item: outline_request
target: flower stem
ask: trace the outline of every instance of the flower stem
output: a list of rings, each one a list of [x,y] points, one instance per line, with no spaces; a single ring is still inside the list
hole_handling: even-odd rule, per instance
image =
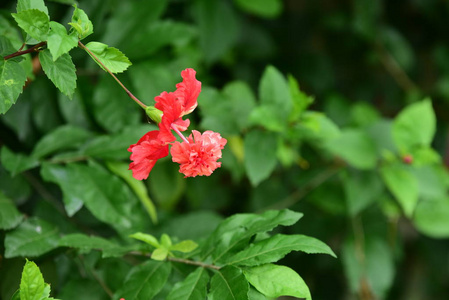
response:
[[[145,110],[147,106],[143,103],[129,91],[119,79],[103,64],[99,58],[80,41],[78,41],[78,45],[83,49],[89,53],[117,82],[125,91],[132,100],[133,100],[140,106]]]
[[[172,124],[171,123],[171,127],[170,125],[171,129],[172,129],[179,135],[184,142],[189,143],[189,142],[179,130]]]

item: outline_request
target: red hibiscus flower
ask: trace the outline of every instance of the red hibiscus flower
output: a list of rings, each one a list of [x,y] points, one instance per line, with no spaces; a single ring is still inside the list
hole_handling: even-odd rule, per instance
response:
[[[221,148],[222,150],[227,142],[227,140],[221,137],[220,134],[212,131],[207,131],[202,134],[196,130],[192,130],[193,135],[188,136],[188,142],[174,142],[171,148],[170,152],[172,156],[172,160],[180,164],[180,172],[186,176],[184,177],[207,176],[211,175],[214,170],[221,166],[221,163],[216,161],[223,156],[222,155]]]

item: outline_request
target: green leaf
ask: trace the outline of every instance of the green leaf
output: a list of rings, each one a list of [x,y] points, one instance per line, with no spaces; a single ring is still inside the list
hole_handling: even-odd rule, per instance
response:
[[[166,45],[179,45],[181,46],[187,44],[194,37],[196,32],[194,28],[186,23],[174,22],[171,20],[161,20],[154,22],[147,22],[138,30],[128,37],[127,42],[120,46],[120,49],[132,59],[137,60],[141,60],[149,57]]]
[[[21,223],[15,230],[6,233],[5,240],[5,258],[9,258],[21,256],[32,257],[39,256],[57,247],[59,238],[58,233],[58,228],[51,224],[37,218],[31,218]]]
[[[17,12],[20,12],[31,9],[36,9],[41,11],[47,14],[48,16],[48,9],[45,5],[44,1],[42,0],[18,0],[17,5]]]
[[[292,251],[300,251],[311,254],[319,253],[326,254],[336,257],[333,251],[325,244],[317,239],[303,235],[285,235],[279,234],[256,243],[242,251],[227,259],[226,262],[228,264],[246,266],[252,266],[275,262],[283,258],[284,256]]]
[[[386,165],[381,168],[381,174],[384,181],[386,185],[390,191],[395,197],[402,207],[406,216],[411,217],[418,201],[418,183],[416,179],[407,169],[400,165],[395,164],[391,165]]]
[[[101,169],[78,164],[70,164],[65,167],[47,164],[44,164],[41,171],[44,179],[58,184],[62,189],[64,196],[63,200],[68,214],[73,215],[80,207],[81,201],[97,219],[110,225],[118,231],[127,234],[141,228],[145,216],[141,210],[136,198],[125,183],[115,176]]]
[[[116,162],[109,161],[105,163],[109,169],[115,174],[121,177],[129,185],[141,202],[145,208],[151,219],[154,224],[157,224],[158,221],[156,208],[149,196],[147,188],[143,182],[132,177],[132,173],[129,169],[127,164]]]
[[[77,46],[78,42],[78,38],[74,35],[68,35],[66,28],[62,24],[52,21],[50,23],[50,30],[47,42],[47,46],[51,53],[54,61],[55,61],[63,54],[69,52],[73,48]]]
[[[95,236],[89,236],[82,234],[74,233],[76,234],[69,234],[64,236],[60,238],[58,245],[64,247],[76,248],[82,251],[82,253],[87,253],[93,250],[100,250],[102,251],[117,247],[116,245],[109,241],[103,238]]]
[[[291,98],[289,85],[283,75],[273,66],[268,66],[265,70],[259,84],[259,95],[261,107],[267,109],[269,113],[267,117],[278,122],[276,127],[271,130],[281,130],[286,127],[288,117],[292,110],[293,106],[292,98]],[[257,124],[264,126],[264,120],[258,120]]]
[[[55,62],[49,49],[45,50],[40,52],[39,57],[42,67],[46,75],[61,92],[66,95],[71,99],[74,93],[76,86],[76,70],[70,56],[66,53],[62,54]]]
[[[229,83],[224,87],[222,92],[226,97],[230,99],[231,104],[233,112],[232,115],[241,130],[246,129],[249,125],[249,115],[256,105],[256,99],[253,92],[247,83],[242,81],[236,81]]]
[[[434,238],[449,238],[449,197],[445,196],[440,198],[420,201],[417,205],[413,220],[415,225],[420,232]]]
[[[169,253],[169,250],[166,248],[158,248],[153,251],[151,255],[151,259],[158,261],[162,261],[166,259]]]
[[[198,244],[191,240],[185,240],[181,242],[171,246],[170,249],[170,251],[178,251],[183,253],[187,253],[191,252],[197,248],[198,246]]]
[[[12,60],[5,60],[0,55],[0,114],[6,113],[13,104],[14,104],[21,93],[26,80],[26,76],[25,71],[21,65],[17,62]]]
[[[49,23],[50,21],[47,13],[37,9],[30,9],[19,12],[11,14],[18,24],[20,28],[21,28],[30,36],[38,41],[46,41],[48,36],[49,28]]]
[[[436,130],[436,119],[430,99],[427,99],[420,102],[415,103],[408,106],[398,114],[394,121],[392,131],[394,141],[401,153],[405,154],[417,146],[430,146],[431,143]]]
[[[117,300],[124,297],[127,300],[136,300],[151,299],[158,294],[165,284],[171,271],[171,265],[167,262],[160,262],[152,260],[148,260],[147,262],[133,268],[128,275],[126,280],[123,285],[114,295],[114,300]]]
[[[251,237],[258,233],[263,233],[271,230],[278,225],[289,226],[297,222],[302,217],[302,213],[298,213],[288,210],[271,210],[259,215],[255,214],[237,214],[223,221],[209,238],[204,248],[207,254],[212,254],[214,261],[220,261],[220,259],[226,259],[225,254],[239,246],[240,242],[248,242]]]
[[[199,266],[195,271],[191,273],[181,282],[177,283],[168,295],[166,299],[169,300],[202,300],[206,299],[207,285],[209,281],[209,277],[208,273],[206,269]]]
[[[119,73],[125,71],[131,64],[128,58],[119,50],[102,43],[98,42],[89,42],[86,46],[101,62],[108,69],[113,73]],[[96,63],[104,70],[107,70],[93,57],[92,57]],[[91,53],[87,52],[91,55]]]
[[[141,112],[140,107],[130,100],[124,91],[110,76],[105,74],[100,80],[93,95],[93,111],[95,119],[101,127],[102,126],[106,131],[116,133],[122,131],[125,126],[130,125],[138,125],[141,121]],[[129,85],[124,81],[125,86]]]
[[[354,171],[348,170],[348,171],[343,178],[343,184],[348,211],[351,216],[354,216],[371,204],[380,199],[384,191],[384,187],[379,177],[375,172],[365,171]]]
[[[253,186],[257,186],[259,183],[268,178],[275,168],[277,160],[276,153],[278,142],[278,136],[274,133],[255,129],[246,134],[244,141],[244,165],[249,178]]]
[[[159,248],[160,246],[159,242],[154,236],[147,234],[139,232],[138,232],[128,236],[130,237],[144,242],[156,248]]]
[[[276,298],[282,296],[291,296],[300,298],[304,298],[307,300],[311,300],[311,295],[307,286],[301,277],[293,270],[288,267],[269,264],[250,268],[244,270],[244,274],[247,280],[261,293],[269,297]]]
[[[207,63],[211,63],[219,59],[229,51],[237,41],[238,35],[238,20],[231,6],[228,2],[203,0],[197,0],[195,4],[196,19],[198,23],[199,31],[200,45],[202,52],[203,58]]]
[[[12,176],[14,176],[24,171],[35,167],[39,165],[37,158],[27,156],[23,154],[17,153],[17,154],[13,152],[5,146],[3,146],[1,152],[1,161],[4,168],[10,172]]]
[[[91,140],[83,147],[82,152],[84,155],[103,159],[128,159],[131,153],[126,150],[130,145],[136,143],[146,132],[157,129],[157,126],[145,124],[145,125],[128,126],[121,129],[119,133],[99,136]],[[140,181],[134,180],[137,182],[142,182]]]
[[[297,121],[305,110],[314,102],[314,98],[305,94],[305,93],[300,90],[299,85],[297,81],[293,76],[289,75],[288,78],[289,89],[293,105],[293,109],[289,114],[289,121],[292,122]]]
[[[32,152],[32,157],[38,158],[42,158],[48,155],[61,150],[72,149],[76,149],[80,145],[86,141],[91,135],[91,133],[81,128],[76,127],[69,125],[65,125],[57,128],[53,131],[49,133],[39,140]]]
[[[228,266],[221,269],[212,277],[210,285],[210,291],[207,299],[214,300],[248,300],[249,285],[241,269],[232,266]]]
[[[360,169],[372,169],[376,166],[377,160],[377,153],[375,145],[373,141],[366,132],[358,129],[348,129],[343,131],[339,137],[330,141],[326,145],[327,149],[337,156],[341,157],[351,165]]]
[[[268,18],[274,18],[280,15],[282,8],[282,2],[279,0],[234,0],[235,3],[243,10],[247,12],[261,17]]]
[[[33,262],[27,260],[23,270],[21,279],[20,288],[20,300],[41,300],[44,295],[46,285],[43,278],[42,274],[40,271],[38,266]]]
[[[349,288],[354,294],[365,288],[365,284],[369,285],[375,297],[379,299],[385,299],[395,277],[395,264],[393,250],[387,241],[370,235],[366,235],[365,243],[361,244],[355,244],[353,240],[348,240],[343,244],[341,257],[348,282]],[[359,258],[363,257],[363,263]]]
[[[8,198],[1,192],[0,193],[0,229],[4,230],[8,230],[13,228],[20,224],[23,218],[23,216],[17,209],[13,202]]]
[[[75,9],[72,16],[71,22],[67,24],[72,26],[78,34],[78,38],[81,40],[93,33],[93,25],[91,21],[89,19],[87,15],[83,10],[78,8],[76,4],[74,4]]]

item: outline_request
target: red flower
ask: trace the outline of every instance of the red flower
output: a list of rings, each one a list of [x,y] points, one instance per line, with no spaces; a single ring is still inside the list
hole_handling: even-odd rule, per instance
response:
[[[174,126],[180,131],[185,131],[190,124],[190,120],[182,120],[182,116],[192,112],[197,106],[197,98],[201,90],[201,82],[195,78],[196,71],[190,68],[181,72],[181,75],[184,80],[176,85],[177,89],[175,92],[170,93],[164,92],[155,98],[155,107],[163,112],[161,123],[159,125],[161,132],[161,140],[171,142],[176,140],[171,131],[172,126]]]
[[[169,149],[168,144],[162,141],[158,138],[159,134],[159,130],[155,130],[147,133],[135,144],[131,145],[128,149],[129,152],[132,152],[130,159],[134,162],[130,163],[129,169],[132,170],[134,178],[139,180],[146,179],[154,166],[157,160],[164,157],[168,155]]]
[[[222,157],[221,148],[222,150],[227,142],[227,140],[221,137],[220,134],[212,131],[207,131],[202,134],[196,130],[192,130],[193,135],[188,136],[188,142],[177,142],[173,143],[170,152],[172,156],[172,160],[175,162],[180,163],[180,172],[184,174],[187,177],[203,176],[203,175],[207,176],[211,175],[214,170],[221,166],[221,162],[216,161]]]

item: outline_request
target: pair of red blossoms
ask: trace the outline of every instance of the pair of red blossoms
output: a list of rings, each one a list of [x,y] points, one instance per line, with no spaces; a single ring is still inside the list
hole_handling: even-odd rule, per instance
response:
[[[139,180],[146,179],[157,161],[169,154],[169,145],[171,145],[170,152],[172,156],[172,161],[180,164],[180,171],[185,177],[208,176],[217,168],[221,166],[220,162],[216,161],[222,157],[222,150],[227,142],[220,134],[212,131],[207,131],[202,134],[194,129],[191,135],[186,139],[181,132],[186,130],[190,124],[189,119],[183,120],[183,116],[192,112],[197,106],[197,98],[201,90],[201,82],[195,78],[196,71],[190,68],[181,72],[183,81],[176,85],[177,91],[168,93],[163,92],[155,98],[155,108],[162,112],[161,120],[158,124],[159,130],[151,131],[147,133],[135,144],[131,145],[128,149],[132,153],[130,157],[131,161],[129,168],[133,173],[133,177]],[[173,129],[179,135],[184,142],[178,142],[172,132]]]

